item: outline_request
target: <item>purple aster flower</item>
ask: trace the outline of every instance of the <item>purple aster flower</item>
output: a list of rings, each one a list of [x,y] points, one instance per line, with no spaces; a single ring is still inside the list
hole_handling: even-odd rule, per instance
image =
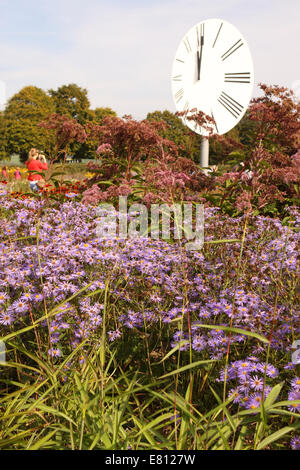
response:
[[[5,292],[0,292],[0,304],[1,304],[5,303],[8,299],[9,297],[7,293]]]
[[[260,394],[255,394],[257,395],[252,395],[250,396],[246,406],[246,408],[251,409],[257,409],[261,404],[262,398]]]
[[[249,379],[249,381],[250,387],[256,391],[262,391],[263,389],[264,382],[262,378],[260,378],[256,375],[253,376],[253,377]]]
[[[195,335],[192,339],[192,348],[197,351],[199,352],[205,349],[207,343],[204,337],[198,334],[199,335]]]
[[[114,331],[108,331],[108,338],[110,342],[113,342],[114,340],[119,338],[120,336],[121,338],[121,331],[118,329]]]
[[[233,403],[241,403],[243,397],[243,393],[242,392],[239,388],[234,388],[236,389],[231,389],[228,394],[229,397],[232,398],[233,398]]]
[[[39,293],[38,294],[34,294],[32,297],[32,300],[37,303],[42,301],[43,299],[43,295]]]
[[[57,343],[59,341],[60,337],[60,333],[58,332],[53,332],[55,333],[51,333],[50,338],[50,343],[53,344]]]
[[[288,400],[291,401],[299,401],[299,403],[295,403],[291,405],[288,407],[290,411],[295,412],[300,412],[300,391],[290,391],[288,395]]]
[[[83,365],[86,361],[85,357],[82,355],[79,357],[79,361],[80,365]]]
[[[32,294],[31,294],[27,292],[25,293],[23,293],[20,298],[20,300],[25,301],[30,301],[32,297]]]
[[[11,308],[17,313],[24,313],[29,311],[29,307],[27,303],[24,301],[20,299],[12,303],[11,306]]]
[[[279,374],[278,369],[270,364],[268,364],[267,367],[266,373],[268,377],[277,377]]]
[[[11,325],[14,321],[15,320],[14,316],[11,312],[5,311],[0,311],[0,324],[5,325]]]
[[[242,379],[248,377],[251,371],[251,368],[252,364],[248,361],[239,361],[238,366],[238,377]]]
[[[290,443],[292,450],[300,450],[300,437],[298,436],[296,436],[292,438]]]
[[[48,354],[52,357],[60,357],[61,355],[61,350],[57,348],[51,348],[48,350]]]
[[[296,378],[292,379],[291,383],[291,387],[296,391],[300,391],[300,377],[294,377]]]
[[[175,422],[180,423],[182,420],[180,416],[180,413],[178,412],[177,411],[175,415],[174,413],[174,415],[170,417],[170,421],[177,421]]]

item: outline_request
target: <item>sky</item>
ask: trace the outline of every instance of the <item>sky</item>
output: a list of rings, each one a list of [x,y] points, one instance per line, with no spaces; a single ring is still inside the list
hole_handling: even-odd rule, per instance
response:
[[[46,90],[55,89],[64,84],[75,83],[87,90],[92,107],[110,107],[120,116],[131,114],[136,120],[144,119],[148,112],[168,110],[176,112],[171,91],[171,70],[176,50],[185,33],[195,24],[208,18],[218,18],[226,20],[238,28],[246,39],[252,53],[255,73],[254,97],[259,94],[258,83],[275,84],[293,88],[300,97],[300,64],[299,60],[300,0],[206,0],[11,0],[0,0],[0,106],[23,86],[34,85]]]

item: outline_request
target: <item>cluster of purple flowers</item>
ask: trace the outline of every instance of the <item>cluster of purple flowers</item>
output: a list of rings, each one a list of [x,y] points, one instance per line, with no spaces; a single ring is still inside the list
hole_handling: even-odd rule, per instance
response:
[[[242,360],[235,361],[229,364],[227,368],[222,370],[220,376],[219,381],[234,382],[236,386],[229,391],[229,397],[233,397],[233,402],[238,404],[248,409],[256,409],[260,406],[262,399],[266,398],[271,391],[271,387],[265,383],[264,377],[271,379],[278,377],[279,373],[277,368],[270,364],[259,362],[257,357],[252,356]]]
[[[292,224],[285,226],[278,220],[259,216],[252,219],[247,230],[241,262],[239,262],[241,243],[207,244],[202,251],[188,252],[174,244],[148,238],[125,239],[101,239],[97,237],[97,209],[72,200],[59,204],[30,199],[9,199],[4,193],[0,196],[2,211],[0,242],[0,329],[5,333],[29,324],[55,308],[57,313],[50,319],[50,342],[49,355],[58,358],[85,339],[91,343],[101,339],[105,291],[109,302],[113,305],[113,313],[107,319],[106,331],[110,343],[126,337],[126,332],[145,328],[153,334],[162,328],[168,329],[173,339],[170,348],[180,343],[180,350],[192,349],[194,353],[210,359],[222,360],[229,350],[246,359],[233,362],[228,366],[226,380],[237,382],[230,392],[236,403],[250,409],[259,406],[263,393],[266,397],[271,388],[263,383],[264,373],[271,379],[278,376],[278,370],[270,364],[264,365],[265,345],[242,334],[230,334],[222,329],[203,329],[202,324],[236,327],[257,333],[271,339],[271,349],[282,357],[281,363],[288,363],[293,340],[300,334],[300,313],[293,301],[299,280],[299,256],[298,251],[300,235]],[[230,218],[214,208],[206,208],[205,213],[205,242],[220,239],[242,239],[245,221],[244,217]],[[299,400],[299,380],[295,378],[289,396],[290,400]],[[225,380],[225,371],[221,372],[220,380]],[[299,411],[299,404],[292,410]]]
[[[299,401],[299,403],[295,403],[290,406],[290,411],[296,412],[300,413],[300,377],[296,377],[291,381],[291,385],[290,390],[288,396],[288,400],[291,401]]]
[[[87,287],[81,298],[98,289],[104,289],[107,278],[110,278],[110,292],[125,308],[120,308],[119,327],[141,327],[145,324],[161,321],[166,324],[188,313],[201,322],[219,322],[224,325],[231,324],[268,335],[272,321],[276,321],[276,330],[272,336],[272,347],[280,349],[290,346],[290,335],[299,333],[299,313],[292,304],[284,299],[284,292],[274,311],[274,289],[278,276],[294,289],[299,271],[297,246],[300,235],[291,231],[277,220],[257,217],[247,235],[238,287],[235,282],[240,244],[234,243],[202,252],[182,253],[176,246],[160,241],[143,238],[132,240],[98,240],[96,236],[96,210],[75,202],[67,202],[58,207],[43,207],[43,201],[29,200],[11,200],[2,196],[1,201],[8,214],[2,221],[0,244],[0,258],[3,269],[0,275],[0,323],[6,326],[24,321],[32,308],[39,311],[46,302],[48,309],[66,300],[83,288]],[[206,241],[214,239],[217,232],[219,238],[240,238],[243,227],[243,218],[225,218],[215,209],[207,209],[205,216]],[[55,321],[61,321],[71,315],[74,329],[79,314],[82,332],[82,320],[92,329],[100,325],[101,307],[91,302],[92,296],[88,303],[79,298],[62,318],[57,317]],[[213,349],[219,358],[226,347],[226,336],[222,331],[203,334],[194,322],[192,343],[195,350],[202,350],[204,344]],[[245,341],[244,336],[231,337],[231,342]],[[38,245],[35,239],[38,232]]]

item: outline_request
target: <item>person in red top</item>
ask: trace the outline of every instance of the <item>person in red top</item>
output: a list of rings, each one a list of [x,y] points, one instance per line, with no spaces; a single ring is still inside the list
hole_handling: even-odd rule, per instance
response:
[[[38,191],[39,187],[38,186],[38,182],[44,181],[43,177],[40,174],[32,172],[41,172],[48,169],[48,166],[44,155],[40,155],[36,149],[31,149],[29,153],[29,158],[25,163],[29,172],[28,178],[30,185],[30,189],[33,191]]]
[[[5,165],[2,169],[2,177],[5,182],[7,179],[7,169]]]
[[[19,167],[17,167],[14,173],[15,178],[16,180],[20,180],[21,179],[21,175]]]

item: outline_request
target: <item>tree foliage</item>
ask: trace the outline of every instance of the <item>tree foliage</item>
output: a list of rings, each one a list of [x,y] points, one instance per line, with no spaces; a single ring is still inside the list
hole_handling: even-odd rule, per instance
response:
[[[159,154],[164,155],[165,152],[173,152],[177,153],[177,147],[175,143],[160,136],[160,132],[164,126],[163,121],[158,122],[145,120],[139,121],[134,120],[131,116],[125,116],[121,118],[113,116],[104,117],[101,125],[96,125],[91,122],[87,128],[89,139],[98,139],[99,143],[98,154],[104,149],[103,145],[105,145],[105,154],[110,148],[110,162],[116,160],[125,171],[125,179],[130,178],[131,170],[136,162],[148,158],[154,158]]]
[[[103,108],[99,107],[94,110],[90,108],[90,102],[88,98],[88,91],[73,83],[68,85],[63,85],[56,90],[49,90],[49,93],[54,100],[56,113],[67,117],[70,119],[75,119],[80,125],[84,126],[89,122],[93,122],[96,124],[100,124],[106,115],[116,116],[116,113],[110,108]],[[74,142],[69,146],[69,150],[75,159],[81,160],[83,158],[95,158],[95,154],[97,147],[97,142],[90,140],[83,143],[78,142]]]
[[[8,155],[15,153],[19,154],[22,160],[27,158],[28,151],[33,147],[40,149],[45,151],[49,136],[47,131],[38,126],[41,121],[54,112],[55,108],[52,98],[48,96],[46,92],[39,88],[34,86],[27,86],[17,93],[9,100],[4,113],[2,124],[6,129],[5,140],[5,150]]]
[[[92,109],[93,120],[99,124],[102,122],[105,116],[117,116],[116,112],[114,111],[109,107],[98,107],[93,110]]]
[[[193,132],[183,123],[181,118],[175,114],[167,110],[163,111],[155,111],[148,114],[146,119],[150,122],[154,121],[158,122],[162,121],[166,124],[159,132],[161,136],[174,142],[178,147],[182,157],[191,158],[196,162],[199,161],[201,137]]]
[[[0,161],[6,159],[8,157],[6,149],[6,122],[4,114],[4,112],[0,111]]]
[[[88,94],[87,90],[82,88],[75,84],[71,84],[67,85],[63,85],[56,90],[50,89],[49,93],[53,100],[55,105],[55,112],[58,114],[67,116],[72,119],[76,119],[79,124],[84,125],[86,121],[91,119],[90,103],[88,98]]]
[[[86,140],[87,135],[86,134],[83,126],[74,119],[71,119],[67,116],[54,113],[45,120],[39,124],[39,127],[47,130],[50,135],[49,146],[50,151],[49,156],[52,162],[61,158],[65,158],[68,152],[70,145],[77,142],[83,144]]]
[[[299,147],[300,125],[300,103],[295,98],[293,92],[284,87],[259,85],[263,93],[261,97],[252,100],[246,119],[253,125],[248,128],[249,132],[247,136],[248,142],[245,152],[246,156],[244,166],[220,176],[219,180],[221,184],[219,194],[216,198],[210,199],[214,204],[219,204],[223,208],[227,207],[231,212],[233,207],[239,212],[263,213],[269,215],[280,215],[288,205],[298,205],[300,201],[300,156]]]
[[[255,123],[255,128],[254,141],[260,141],[265,148],[272,152],[278,151],[290,154],[294,153],[299,146],[300,126],[300,103],[296,98],[293,91],[284,87],[280,87],[276,85],[272,86],[268,86],[265,84],[259,84],[262,91],[263,95],[252,100],[248,115],[249,120]]]
[[[161,121],[166,124],[160,132],[160,135],[165,138],[171,140],[177,145],[180,156],[184,158],[191,158],[194,162],[198,164],[200,159],[200,154],[201,136],[193,132],[186,126],[178,115],[166,110],[162,112],[158,111],[147,114],[147,120],[157,122]],[[224,162],[232,150],[240,146],[239,130],[234,128],[224,136],[212,136],[210,139],[210,164],[218,164]]]

